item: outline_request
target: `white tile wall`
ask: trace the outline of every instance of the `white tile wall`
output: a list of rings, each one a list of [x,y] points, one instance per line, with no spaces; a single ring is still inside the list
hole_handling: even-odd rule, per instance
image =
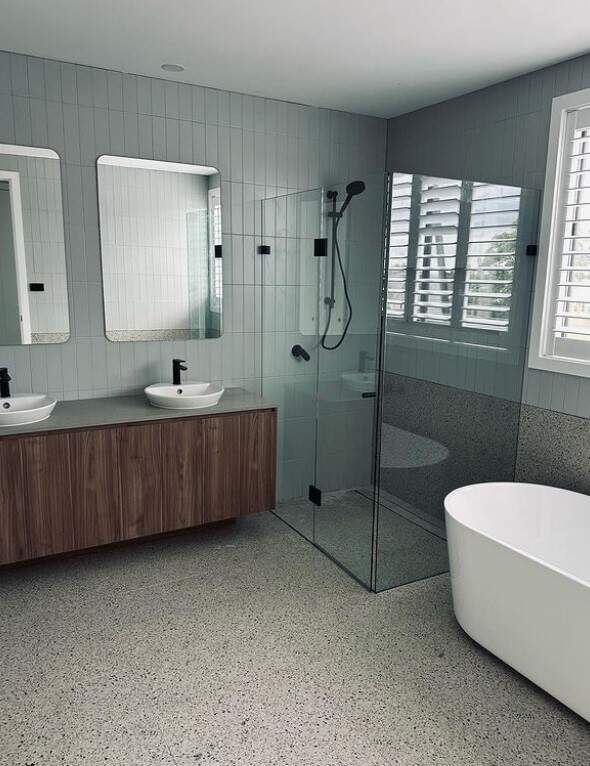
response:
[[[48,391],[62,398],[82,398],[136,391],[151,381],[168,377],[171,357],[180,355],[188,359],[191,374],[260,389],[261,342],[256,330],[256,307],[260,300],[260,276],[254,238],[255,201],[284,191],[310,188],[366,175],[384,167],[385,121],[377,119],[133,75],[0,52],[0,141],[53,148],[62,159],[66,229],[66,245],[72,338],[67,344],[40,348],[0,348],[0,359],[14,371],[14,389]],[[202,341],[111,344],[104,336],[97,209],[96,159],[101,153],[213,165],[220,169],[224,202],[223,229],[226,254],[224,270],[229,321],[223,338]]]
[[[61,398],[87,398],[137,391],[150,382],[169,378],[172,357],[187,358],[191,375],[260,391],[262,374],[289,385],[295,370],[286,340],[292,345],[283,310],[262,330],[261,256],[256,255],[255,210],[259,200],[288,192],[326,186],[384,172],[386,121],[379,119],[184,84],[0,52],[0,141],[53,148],[61,156],[66,226],[66,247],[72,336],[68,343],[56,346],[0,348],[0,361],[12,370],[15,390],[49,391]],[[224,254],[224,333],[221,338],[202,341],[111,343],[104,337],[95,162],[101,153],[212,165],[220,169],[222,183]],[[280,434],[279,474],[284,486],[296,490],[302,479],[302,463],[312,454],[306,443],[306,458],[290,450],[301,434],[291,425]],[[289,389],[274,386],[280,398]]]

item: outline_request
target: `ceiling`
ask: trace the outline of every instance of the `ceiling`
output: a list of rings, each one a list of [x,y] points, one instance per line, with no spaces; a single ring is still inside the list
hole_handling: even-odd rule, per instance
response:
[[[398,115],[590,51],[590,17],[587,0],[427,0],[258,0],[29,0],[0,0],[0,49],[204,85],[290,101],[386,117]],[[186,68],[181,74],[167,74],[160,69],[162,63],[179,63]]]

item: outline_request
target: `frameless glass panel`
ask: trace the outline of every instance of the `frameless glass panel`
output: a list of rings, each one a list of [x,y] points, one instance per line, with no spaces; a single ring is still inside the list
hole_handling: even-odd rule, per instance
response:
[[[371,586],[373,535],[373,486],[376,371],[382,272],[382,229],[385,185],[383,175],[355,183],[265,200],[261,202],[261,220],[263,319],[263,384],[265,393],[279,402],[279,482],[277,514],[367,586]]]
[[[278,403],[278,460],[277,515],[312,542],[314,538],[314,506],[308,499],[309,487],[316,484],[316,444],[318,339],[318,287],[319,259],[315,254],[315,242],[322,237],[322,193],[319,189],[261,200],[260,207],[258,261],[262,285],[262,318],[263,394]]]
[[[538,193],[514,187],[394,173],[391,182],[391,226],[389,272],[395,274],[395,282],[389,281],[385,326],[380,428],[380,448],[375,590],[382,590],[448,570],[444,522],[444,498],[453,488],[484,481],[512,481],[514,476],[533,261],[526,253],[526,245],[536,242]],[[407,243],[399,244],[400,207],[406,208]],[[426,244],[426,230],[433,241],[440,238],[440,244]],[[452,220],[448,201],[453,200]]]
[[[383,253],[383,217],[385,186],[383,174],[363,179],[364,186],[349,184],[331,187],[325,201],[325,228],[327,236],[327,255],[321,259],[318,312],[320,317],[319,340],[317,447],[317,486],[322,490],[322,503],[315,511],[315,543],[370,588],[372,571],[374,492],[373,484],[376,375],[381,315],[381,296]]]

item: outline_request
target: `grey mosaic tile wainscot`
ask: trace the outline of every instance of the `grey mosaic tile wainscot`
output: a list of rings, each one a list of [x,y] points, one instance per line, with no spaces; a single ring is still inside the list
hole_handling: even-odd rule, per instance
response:
[[[545,484],[590,494],[590,423],[588,419],[565,414],[523,404],[521,414],[516,476],[517,481]]]

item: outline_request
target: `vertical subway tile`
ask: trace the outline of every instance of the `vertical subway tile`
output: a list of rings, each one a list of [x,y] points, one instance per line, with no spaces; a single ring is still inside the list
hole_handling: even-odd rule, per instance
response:
[[[107,109],[98,108],[94,108],[93,114],[95,141],[95,156],[99,156],[103,154],[110,154],[109,115]]]
[[[109,130],[109,152],[118,155],[124,155],[124,131],[123,112],[115,110],[108,110]]]
[[[139,111],[138,106],[138,97],[137,78],[135,75],[123,74],[122,89],[122,102],[124,111],[131,113],[136,113]]]
[[[10,66],[11,86],[13,95],[18,96],[29,96],[27,65],[27,59],[24,55],[14,54],[10,54]]]
[[[226,91],[217,91],[218,111],[218,124],[226,126],[230,125],[230,94]]]
[[[181,120],[185,120],[189,121],[193,119],[192,90],[192,86],[188,84],[182,83],[178,87],[178,116]]]
[[[138,110],[141,115],[152,115],[152,105],[151,82],[150,78],[141,76],[137,77],[137,88]]]
[[[164,89],[165,99],[165,114],[166,118],[179,119],[179,85],[175,82],[165,81]]]
[[[74,102],[89,107],[94,106],[93,82],[92,69],[88,67],[80,66],[76,66],[76,84],[77,100]]]
[[[179,123],[179,161],[187,163],[193,163],[193,144],[192,129],[193,127],[192,122],[181,120]]]
[[[123,110],[123,75],[118,72],[109,71],[107,74],[107,96],[108,108],[112,110]]]
[[[107,109],[109,105],[108,102],[108,91],[107,74],[106,70],[94,68],[91,70],[92,82],[92,93],[93,105],[98,108]]]
[[[45,147],[48,145],[48,128],[46,102],[44,99],[30,99],[30,108],[32,128],[32,142],[34,146]]]
[[[205,125],[201,123],[192,123],[193,157],[193,161],[197,164],[207,164],[206,143],[206,136]]]
[[[61,73],[61,68],[59,62],[46,60],[43,62],[44,76],[45,98],[49,101],[54,101],[58,102],[62,100]]]
[[[242,128],[242,95],[237,93],[230,93],[230,125],[234,128]]]
[[[42,59],[32,58],[27,58],[27,75],[29,90],[29,96],[32,98],[41,99],[45,99],[45,73]]]
[[[3,51],[0,54],[0,94],[11,94],[12,92],[10,69],[10,54]]]
[[[153,146],[154,159],[166,160],[166,120],[162,117],[154,116],[152,119],[152,124]]]
[[[201,123],[205,123],[206,119],[205,102],[205,89],[200,86],[191,86],[192,100],[192,119],[196,122]]]
[[[15,142],[15,129],[13,105],[13,99],[10,94],[2,93],[0,95],[0,140],[6,142]]]
[[[139,151],[140,157],[150,159],[154,157],[153,142],[153,126],[151,116],[144,114],[140,114],[138,121],[138,129]]]
[[[216,90],[209,88],[205,88],[205,120],[207,124],[218,124],[218,94]]]
[[[63,104],[77,104],[77,79],[76,66],[71,64],[63,63],[60,66],[61,89]]]
[[[180,148],[179,125],[179,121],[176,119],[167,119],[165,120],[166,142],[166,160],[171,161],[178,161],[180,158]]]
[[[206,143],[205,147],[206,151],[206,163],[215,167],[218,167],[218,132],[216,126],[207,124],[205,132],[205,139]]]
[[[151,104],[152,114],[159,117],[165,117],[166,113],[165,94],[165,81],[153,78],[151,80]]]
[[[129,112],[125,111],[123,114],[124,134],[124,152],[127,157],[135,157],[139,155],[139,130],[138,115],[134,112]]]
[[[32,144],[32,131],[30,107],[30,102],[28,98],[14,95],[13,100],[14,114],[15,134],[17,143],[27,145]]]

